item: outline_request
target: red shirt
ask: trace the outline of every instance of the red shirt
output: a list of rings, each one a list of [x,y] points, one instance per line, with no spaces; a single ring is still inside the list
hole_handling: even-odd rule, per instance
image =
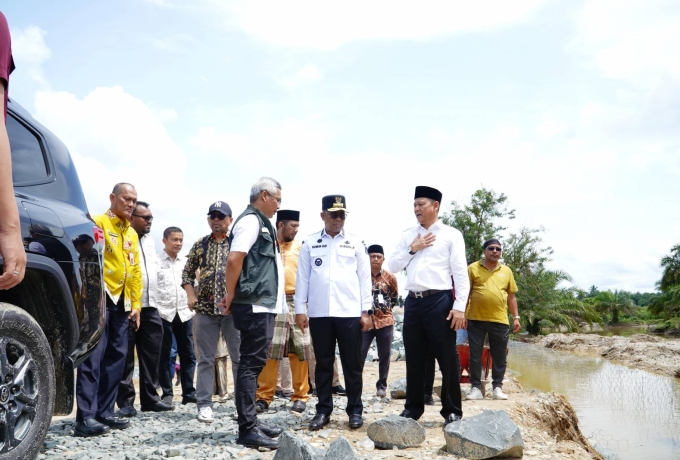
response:
[[[5,120],[7,110],[8,94],[9,76],[15,67],[11,51],[11,38],[8,25],[6,18],[2,12],[0,12],[0,82],[5,86],[4,95],[4,108],[3,112]]]

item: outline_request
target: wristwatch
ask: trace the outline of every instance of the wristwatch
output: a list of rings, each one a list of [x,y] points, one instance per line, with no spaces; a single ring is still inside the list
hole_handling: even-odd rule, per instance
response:
[[[415,255],[415,254],[414,250],[413,252],[410,246],[409,247],[409,252],[407,252],[411,255]]]
[[[519,320],[520,318],[519,314],[518,316],[513,316],[513,319]]]

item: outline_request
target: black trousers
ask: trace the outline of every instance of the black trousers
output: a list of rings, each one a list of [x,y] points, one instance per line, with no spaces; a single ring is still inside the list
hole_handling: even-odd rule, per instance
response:
[[[429,353],[427,359],[427,363],[425,375],[424,394],[428,396],[432,396],[433,392],[434,383],[435,377],[435,363],[436,359],[433,353]]]
[[[362,333],[362,366],[364,365],[371,343],[375,337],[377,346],[379,361],[379,378],[376,384],[376,389],[386,389],[391,357],[391,346],[393,339],[393,334],[394,326],[389,326],[378,329],[373,329]]]
[[[407,389],[405,408],[417,419],[424,413],[424,387],[428,353],[434,354],[442,374],[442,389],[441,396],[442,404],[441,415],[445,418],[452,414],[462,416],[462,405],[460,389],[459,361],[456,346],[456,333],[446,319],[453,305],[453,291],[444,291],[437,294],[421,298],[406,297],[405,312],[403,327],[403,335],[406,355]]]
[[[488,334],[490,351],[492,362],[492,384],[493,388],[502,387],[507,364],[507,347],[509,339],[509,326],[501,323],[472,320],[468,320],[469,364],[471,387],[481,388],[482,358],[483,348],[486,335]]]
[[[114,404],[124,369],[128,345],[129,312],[124,311],[123,295],[116,306],[107,295],[106,316],[106,322],[102,337],[92,353],[78,368],[76,384],[76,394],[77,406],[76,421],[82,421],[98,417],[109,417],[114,415]]]
[[[157,309],[153,307],[145,307],[140,311],[140,325],[138,331],[131,325],[128,330],[128,345],[127,356],[123,374],[118,390],[116,401],[119,408],[133,406],[135,399],[135,389],[133,384],[134,364],[134,350],[136,345],[139,369],[140,405],[152,405],[160,401],[156,390],[159,384],[159,360],[163,335],[162,321]]]
[[[196,365],[196,358],[194,350],[193,335],[193,317],[185,322],[181,321],[180,317],[176,314],[172,322],[161,319],[164,331],[163,340],[160,355],[160,366],[159,379],[163,397],[169,396],[173,397],[173,387],[171,371],[169,364],[170,355],[172,347],[172,339],[174,334],[177,346],[177,353],[180,358],[180,379],[183,397],[191,396],[195,396],[196,392],[194,384],[194,377]]]
[[[267,362],[267,353],[273,337],[275,320],[276,315],[272,313],[253,313],[252,305],[242,304],[232,304],[232,313],[235,328],[240,331],[241,340],[240,345],[240,359],[237,372],[237,381],[235,385],[235,401],[238,417],[239,433],[243,435],[249,432],[257,425],[257,413],[255,407],[258,377]]]
[[[319,317],[309,319],[310,334],[313,343],[316,360],[315,380],[318,399],[316,410],[317,414],[331,415],[333,410],[332,384],[336,342],[340,353],[340,359],[343,371],[347,395],[347,401],[346,414],[351,415],[361,415],[363,411],[363,405],[361,399],[363,383],[362,377],[363,365],[361,357],[362,331],[359,317]]]

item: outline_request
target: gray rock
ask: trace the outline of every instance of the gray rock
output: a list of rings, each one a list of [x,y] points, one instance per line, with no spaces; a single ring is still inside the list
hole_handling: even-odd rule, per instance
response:
[[[180,456],[180,452],[179,449],[175,448],[171,448],[166,450],[165,455],[167,457],[176,457]]]
[[[366,438],[359,442],[358,445],[361,449],[368,450],[373,450],[375,449],[375,445],[373,441],[370,438],[366,437]]]
[[[328,449],[324,458],[326,460],[359,460],[352,448],[348,440],[343,437],[340,437],[331,443]]]
[[[391,354],[390,361],[393,362],[397,361],[399,359],[400,355],[398,350],[393,350],[395,349],[391,350]]]
[[[486,410],[479,414],[447,425],[444,430],[448,452],[457,456],[473,459],[485,459],[499,457],[522,457],[524,445],[520,430],[505,411],[494,411]]]
[[[323,459],[325,455],[325,451],[314,447],[302,439],[287,431],[284,431],[279,437],[279,446],[274,457],[274,460],[310,460]]]
[[[406,378],[402,378],[393,382],[389,385],[391,397],[394,399],[406,399],[406,387],[407,385]]]
[[[387,449],[391,449],[395,447],[400,449],[419,446],[425,439],[426,431],[419,423],[411,419],[393,415],[372,423],[367,427],[367,435],[374,443],[376,448]]]

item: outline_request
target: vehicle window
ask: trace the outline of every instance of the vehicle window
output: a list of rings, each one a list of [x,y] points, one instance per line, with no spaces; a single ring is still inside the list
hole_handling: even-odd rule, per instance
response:
[[[22,124],[13,117],[8,114],[6,125],[10,144],[12,161],[12,171],[14,184],[19,184],[44,179],[46,178],[48,174],[45,159],[41,145],[37,137]]]

